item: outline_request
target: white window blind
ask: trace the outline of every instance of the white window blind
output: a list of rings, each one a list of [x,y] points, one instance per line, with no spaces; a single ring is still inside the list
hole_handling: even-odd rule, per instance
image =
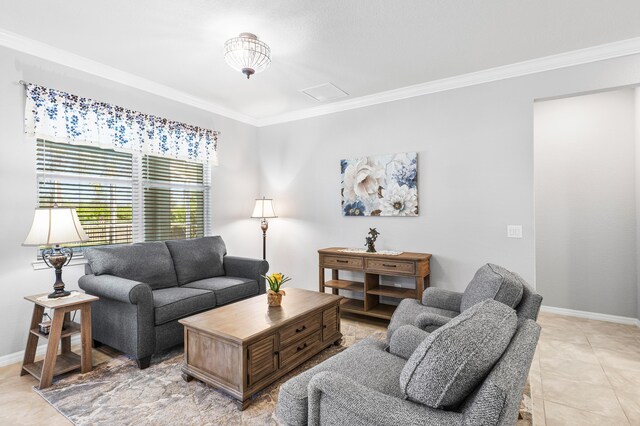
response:
[[[152,241],[174,239],[194,238],[203,236],[205,231],[205,199],[209,189],[205,184],[205,177],[204,168],[202,164],[154,156],[144,156],[143,161],[144,201],[144,237],[146,241]]]
[[[200,237],[207,234],[210,228],[209,211],[210,176],[207,168],[198,163],[148,155],[144,156],[95,147],[74,145],[37,140],[38,203],[40,207],[60,206],[76,208],[80,221],[91,240],[77,247]]]

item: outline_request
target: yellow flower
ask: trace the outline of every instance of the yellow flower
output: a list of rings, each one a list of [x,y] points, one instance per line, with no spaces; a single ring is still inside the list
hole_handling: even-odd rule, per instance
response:
[[[271,277],[277,282],[280,282],[282,279],[282,274],[280,273],[273,273]]]

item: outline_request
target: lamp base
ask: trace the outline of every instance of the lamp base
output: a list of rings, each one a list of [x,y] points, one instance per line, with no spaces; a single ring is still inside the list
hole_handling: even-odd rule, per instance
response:
[[[47,296],[51,299],[58,298],[68,296],[71,294],[70,292],[65,290],[63,288],[61,289],[55,289],[55,291]]]

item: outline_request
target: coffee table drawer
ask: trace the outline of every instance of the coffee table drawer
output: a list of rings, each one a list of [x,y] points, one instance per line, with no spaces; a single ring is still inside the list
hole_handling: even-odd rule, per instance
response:
[[[350,269],[363,269],[363,257],[337,256],[323,256],[323,266],[330,268]]]
[[[300,320],[289,326],[283,328],[280,332],[280,347],[282,348],[311,334],[321,329],[321,316],[319,313]]]
[[[373,259],[366,259],[367,270],[372,270],[384,272],[392,272],[400,274],[407,274],[411,275],[415,273],[415,262],[401,261],[383,260]]]
[[[285,348],[280,351],[280,368],[284,368],[289,364],[304,357],[310,352],[314,350],[320,343],[321,334],[319,330],[309,336],[305,339]]]

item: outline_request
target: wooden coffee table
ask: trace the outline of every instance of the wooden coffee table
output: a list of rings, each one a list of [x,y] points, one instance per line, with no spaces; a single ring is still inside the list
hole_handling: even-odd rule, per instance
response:
[[[227,393],[236,399],[238,408],[243,411],[249,404],[251,395],[261,390],[294,368],[333,344],[339,345],[342,337],[340,330],[340,296],[288,287],[280,307],[268,307],[266,294],[258,296],[179,320],[184,327],[185,350],[183,372],[183,380],[190,381],[195,378]]]

